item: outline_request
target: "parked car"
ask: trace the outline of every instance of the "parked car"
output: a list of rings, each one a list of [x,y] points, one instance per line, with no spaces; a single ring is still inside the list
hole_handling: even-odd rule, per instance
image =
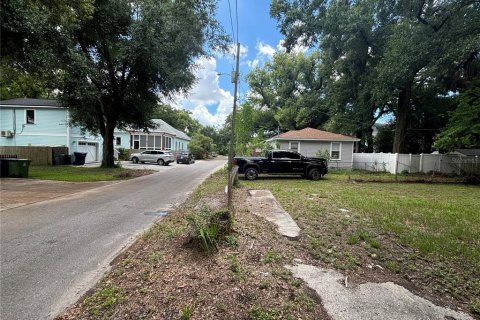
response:
[[[192,153],[186,152],[179,152],[177,155],[177,160],[176,158],[177,164],[182,163],[191,164],[195,162],[195,159]]]
[[[174,157],[172,153],[168,151],[152,150],[148,150],[138,153],[134,153],[130,156],[130,160],[135,163],[142,162],[140,163],[151,162],[156,163],[159,165],[168,165],[173,162],[174,162]]]
[[[234,164],[239,166],[238,172],[244,174],[247,180],[256,180],[259,173],[289,175],[299,175],[314,180],[318,180],[328,172],[327,160],[322,158],[314,158],[306,157],[296,152],[288,150],[272,150],[266,152],[265,157],[234,157]]]

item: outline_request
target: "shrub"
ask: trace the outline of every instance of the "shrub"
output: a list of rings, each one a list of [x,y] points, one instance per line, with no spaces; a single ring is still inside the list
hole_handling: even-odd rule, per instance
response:
[[[186,218],[189,224],[192,228],[192,241],[205,251],[210,251],[217,248],[217,244],[219,239],[228,233],[231,223],[229,217],[228,212],[222,211],[215,212],[204,206],[198,213],[189,214]]]
[[[128,161],[129,159],[129,150],[125,148],[118,148],[119,154],[118,160],[124,161]]]

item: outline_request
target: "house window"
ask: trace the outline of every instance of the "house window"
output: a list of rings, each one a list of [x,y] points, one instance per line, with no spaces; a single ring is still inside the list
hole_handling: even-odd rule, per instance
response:
[[[290,141],[290,145],[289,149],[297,152],[299,151],[299,142],[297,141]]]
[[[161,136],[155,136],[155,149],[160,150],[161,148]]]
[[[26,116],[25,123],[28,124],[35,124],[35,110],[31,109],[27,109],[25,114]]]
[[[165,150],[171,150],[172,148],[172,138],[170,137],[166,137],[165,135],[164,139],[164,143],[163,148]]]
[[[341,143],[339,142],[333,142],[331,143],[330,158],[332,160],[340,160],[341,158]]]
[[[118,145],[116,146],[121,145],[121,137],[115,137],[115,144]]]

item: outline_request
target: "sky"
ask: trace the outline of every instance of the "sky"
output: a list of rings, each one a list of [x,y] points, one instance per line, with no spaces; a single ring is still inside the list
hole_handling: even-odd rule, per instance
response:
[[[217,54],[212,57],[199,59],[196,63],[198,67],[196,73],[198,81],[187,96],[177,98],[175,102],[176,106],[191,111],[193,115],[201,124],[219,127],[223,125],[226,118],[233,108],[233,95],[234,89],[230,75],[235,67],[234,53],[236,48],[232,41],[232,54]],[[245,78],[249,71],[256,66],[260,66],[270,59],[276,51],[282,50],[280,44],[283,37],[277,29],[277,21],[271,18],[269,14],[270,0],[238,0],[238,40],[241,44],[240,57],[240,81],[238,89],[240,102],[245,98],[248,88]],[[220,0],[218,5],[217,18],[228,34],[232,36],[232,30],[228,0]],[[237,37],[236,27],[235,0],[230,0],[233,25],[233,31]]]

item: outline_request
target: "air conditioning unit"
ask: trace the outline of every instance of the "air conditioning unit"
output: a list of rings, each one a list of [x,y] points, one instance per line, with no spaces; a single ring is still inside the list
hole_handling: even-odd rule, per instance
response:
[[[5,137],[9,138],[13,137],[13,132],[11,131],[3,131],[2,129],[1,133],[1,137]]]

